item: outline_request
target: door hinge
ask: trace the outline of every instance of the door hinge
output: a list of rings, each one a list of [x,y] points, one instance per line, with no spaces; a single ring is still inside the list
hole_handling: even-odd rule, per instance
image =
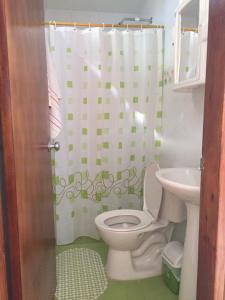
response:
[[[205,162],[203,156],[200,160],[200,170],[203,171],[204,170],[204,166]]]

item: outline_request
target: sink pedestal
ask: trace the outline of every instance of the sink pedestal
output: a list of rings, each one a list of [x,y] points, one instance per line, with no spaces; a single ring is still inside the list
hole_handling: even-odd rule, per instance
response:
[[[185,239],[184,246],[184,250],[183,263],[181,275],[181,283],[179,296],[179,300],[196,300],[197,282],[198,255],[198,250],[199,228],[199,205],[195,205],[189,202],[186,202],[187,212],[187,223]]]
[[[184,247],[183,265],[182,267],[179,300],[196,300],[197,280],[198,256],[199,221],[200,199],[200,188],[201,174],[200,170],[196,169],[186,168],[169,168],[167,169],[161,169],[156,172],[156,176],[161,183],[164,188],[175,195],[179,199],[185,203],[187,210],[187,223]]]

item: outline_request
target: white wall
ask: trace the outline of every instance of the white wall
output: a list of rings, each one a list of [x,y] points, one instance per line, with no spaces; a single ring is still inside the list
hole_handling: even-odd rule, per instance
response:
[[[153,16],[156,23],[158,22],[170,25],[169,24],[173,25],[173,18],[174,12],[178,2],[178,0],[159,0],[151,1],[153,0],[149,0],[145,2],[140,9],[139,12],[142,15],[149,14]]]
[[[48,21],[53,20],[57,21],[70,22],[93,23],[117,23],[126,16],[127,17],[133,17],[137,16],[135,14],[113,13],[102,12],[80,11],[70,10],[52,9],[46,8],[45,11],[45,20]]]
[[[191,95],[187,94],[178,94],[177,92],[173,92],[171,86],[165,86],[164,92],[163,123],[163,131],[162,156],[161,165],[165,167],[180,167],[184,166],[191,167],[198,167],[200,162],[202,143],[203,108],[204,92],[204,88],[196,89]]]
[[[121,13],[136,14],[141,6],[146,4],[144,3],[148,1],[149,0],[115,0],[111,1],[107,0],[44,0],[46,9],[72,10],[81,11],[89,11],[115,13]]]
[[[153,15],[155,20],[165,25],[165,54],[164,65],[167,82],[164,87],[163,121],[162,148],[162,153],[161,166],[166,167],[175,167],[188,166],[192,167],[199,166],[199,161],[201,156],[202,144],[203,109],[204,99],[204,87],[195,89],[191,92],[187,93],[173,92],[173,83],[168,83],[168,77],[172,78],[172,74],[174,67],[174,48],[173,44],[174,40],[174,29],[175,17],[174,12],[179,3],[179,0],[157,0],[153,2],[149,0],[145,7],[143,7],[143,13],[150,12],[148,13]]]
[[[83,22],[87,23],[91,22],[96,23],[117,23],[125,17],[135,17],[139,15],[139,11],[145,6],[148,0],[142,0],[140,3],[140,0],[115,0],[111,1],[99,0],[62,0],[45,0],[45,20],[58,20],[68,22]],[[149,15],[143,15],[146,17],[152,17]]]
[[[140,16],[148,18],[153,17],[152,12],[154,12],[157,19],[154,20],[154,23],[160,23],[161,21],[159,17],[161,12],[157,10],[156,4],[163,2],[165,0],[157,0],[153,1],[145,0],[115,0],[111,1],[99,0],[63,0],[45,0],[45,20],[57,20],[75,22],[75,21],[79,22],[110,23],[118,23],[122,18],[127,17],[133,17]],[[173,0],[167,0],[170,1],[175,1]],[[169,6],[169,1],[167,5]]]

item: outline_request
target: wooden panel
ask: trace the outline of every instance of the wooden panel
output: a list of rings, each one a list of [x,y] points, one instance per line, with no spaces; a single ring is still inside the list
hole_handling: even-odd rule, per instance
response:
[[[7,166],[4,171],[4,182],[5,194],[13,201],[8,201],[7,206],[8,209],[13,216],[13,221],[8,224],[9,228],[9,232],[14,233],[14,238],[10,240],[10,260],[12,267],[12,271],[15,277],[15,281],[11,281],[11,294],[13,290],[18,295],[18,299],[22,298],[21,289],[21,275],[20,270],[19,247],[18,222],[17,217],[16,189],[15,186],[15,171],[13,145],[13,136],[12,129],[11,110],[10,87],[9,75],[8,52],[6,31],[5,14],[5,10],[4,1],[0,1],[0,72],[0,94],[1,130],[3,146],[5,150],[3,154],[4,165]]]
[[[55,287],[55,267],[53,211],[50,158],[50,153],[39,146],[47,145],[49,141],[47,85],[44,36],[43,19],[43,5],[42,0],[0,0],[0,40],[1,44],[0,55],[0,83],[1,123],[3,136],[4,158],[5,172],[4,172],[7,202],[9,238],[13,300],[48,300],[53,298]]]
[[[0,196],[0,299],[3,300],[8,300],[8,296],[7,279],[6,265],[5,246],[4,236],[3,223],[2,204],[1,194]]]
[[[225,259],[225,104],[225,28],[225,0],[210,0],[209,28],[208,45],[208,52],[205,101],[204,124],[203,144],[204,170],[202,176],[200,223],[199,254],[198,293],[197,300],[224,300]]]

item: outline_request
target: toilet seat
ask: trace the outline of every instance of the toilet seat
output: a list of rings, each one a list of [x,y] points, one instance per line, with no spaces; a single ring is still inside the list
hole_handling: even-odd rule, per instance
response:
[[[121,232],[134,231],[142,229],[146,227],[152,223],[154,219],[153,218],[149,213],[143,211],[128,209],[124,209],[120,210],[114,210],[106,212],[103,213],[97,216],[95,220],[96,224],[102,228],[104,230],[116,232]]]

